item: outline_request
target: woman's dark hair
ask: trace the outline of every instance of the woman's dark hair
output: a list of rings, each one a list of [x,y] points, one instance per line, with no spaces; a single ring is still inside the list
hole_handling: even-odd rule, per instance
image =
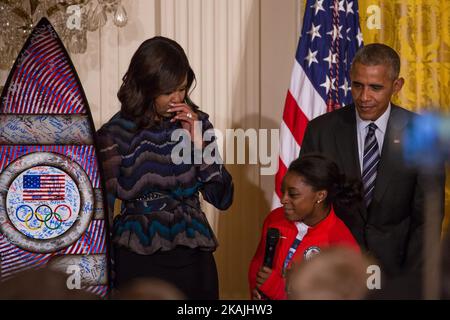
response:
[[[322,155],[317,153],[312,153],[303,156],[293,161],[289,167],[288,172],[297,174],[303,178],[305,182],[312,187],[314,191],[326,190],[328,194],[324,202],[327,206],[331,204],[338,210],[341,209],[350,209],[362,201],[362,183],[355,181],[351,182],[346,180],[345,176],[341,174],[336,163]]]
[[[176,42],[165,37],[157,36],[143,42],[134,54],[132,58],[128,69],[123,78],[123,82],[117,94],[118,98],[121,103],[121,110],[122,116],[135,122],[139,128],[146,127],[150,127],[155,124],[156,112],[153,105],[155,98],[162,94],[167,94],[176,90],[183,82],[187,75],[186,101],[195,111],[199,108],[190,100],[188,93],[195,79],[195,75],[190,65],[186,55],[182,47]]]

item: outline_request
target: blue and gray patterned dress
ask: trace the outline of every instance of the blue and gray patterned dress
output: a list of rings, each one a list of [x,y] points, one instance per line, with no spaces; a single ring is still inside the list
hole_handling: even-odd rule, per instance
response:
[[[172,124],[167,118],[152,128],[137,130],[134,122],[126,119],[119,112],[98,131],[97,138],[103,170],[103,178],[106,184],[110,217],[112,217],[112,209],[116,199],[122,200],[121,213],[113,219],[112,238],[114,244],[122,246],[136,253],[147,255],[159,250],[168,251],[179,245],[213,252],[218,244],[215,236],[200,205],[199,192],[204,199],[219,209],[224,210],[231,206],[233,195],[233,185],[231,176],[221,163],[208,164],[204,161],[198,164],[192,163],[175,164],[171,157],[172,151],[179,141],[171,141],[173,131],[182,127],[178,122]],[[199,118],[202,122],[203,131],[213,128],[206,113],[197,110]],[[189,141],[192,148],[193,144]]]

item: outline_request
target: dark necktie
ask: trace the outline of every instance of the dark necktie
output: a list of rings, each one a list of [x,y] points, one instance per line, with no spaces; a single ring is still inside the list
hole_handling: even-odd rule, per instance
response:
[[[375,186],[377,171],[378,164],[380,160],[380,156],[378,144],[375,134],[377,127],[374,123],[370,123],[368,127],[369,129],[365,139],[363,161],[363,169],[362,178],[364,189],[364,201],[367,208],[372,200]]]

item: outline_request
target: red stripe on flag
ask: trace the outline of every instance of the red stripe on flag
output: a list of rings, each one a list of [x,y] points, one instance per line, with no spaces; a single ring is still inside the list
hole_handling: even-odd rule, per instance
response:
[[[307,125],[309,121],[298,105],[292,94],[288,91],[286,98],[284,111],[283,115],[283,119],[285,123],[290,130],[297,143],[301,146],[301,145]]]
[[[282,182],[282,180],[287,171],[287,168],[281,159],[280,157],[279,159],[279,165],[278,170],[275,177],[275,190],[277,194],[279,199],[281,200],[282,196],[281,188]]]

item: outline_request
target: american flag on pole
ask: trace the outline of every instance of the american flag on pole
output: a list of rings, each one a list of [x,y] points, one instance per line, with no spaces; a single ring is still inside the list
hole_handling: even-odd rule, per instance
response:
[[[56,200],[65,200],[65,176],[62,174],[35,174],[31,175],[23,175],[23,201],[33,201]]]
[[[279,165],[275,180],[275,191],[272,205],[273,209],[281,206],[281,183],[290,163],[299,156],[301,145],[306,127],[309,121],[318,116],[336,109],[342,106],[352,103],[350,88],[349,71],[351,63],[356,52],[363,43],[359,22],[358,5],[357,0],[307,0],[303,22],[302,32],[299,41],[292,73],[290,87],[287,94],[280,131],[280,148]]]

